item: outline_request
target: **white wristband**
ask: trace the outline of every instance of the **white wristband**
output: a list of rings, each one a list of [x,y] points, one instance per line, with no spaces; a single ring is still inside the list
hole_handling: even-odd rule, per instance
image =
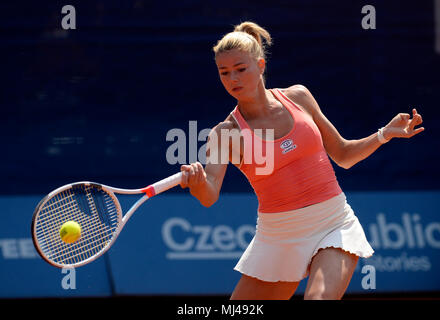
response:
[[[384,135],[383,134],[384,127],[383,127],[379,129],[377,135],[380,143],[384,144],[385,143],[389,142],[389,140],[385,139]]]

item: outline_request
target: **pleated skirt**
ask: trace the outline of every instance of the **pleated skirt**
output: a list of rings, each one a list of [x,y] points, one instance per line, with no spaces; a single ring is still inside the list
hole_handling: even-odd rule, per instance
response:
[[[330,199],[307,207],[280,213],[258,213],[256,234],[241,257],[234,269],[246,275],[270,282],[285,281],[299,281],[308,276],[311,262],[314,255],[321,249],[330,247],[339,248],[345,251],[363,258],[371,257],[374,251],[368,242],[363,229],[351,207],[347,202],[344,192]]]

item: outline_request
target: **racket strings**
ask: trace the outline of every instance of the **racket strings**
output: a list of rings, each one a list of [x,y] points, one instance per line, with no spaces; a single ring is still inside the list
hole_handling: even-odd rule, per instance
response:
[[[79,215],[80,219],[77,222],[84,227],[82,233],[89,236],[88,241],[83,241],[75,245],[68,251],[65,250],[66,245],[58,238],[57,244],[51,246],[52,252],[56,251],[60,254],[54,254],[53,259],[69,265],[69,261],[66,261],[66,258],[72,259],[74,263],[78,262],[89,257],[89,252],[92,255],[97,253],[96,249],[99,250],[102,244],[106,242],[111,235],[110,231],[110,235],[107,228],[103,227],[103,224],[99,224],[96,215],[92,215],[92,219],[84,219],[85,217],[90,215],[90,212],[96,213],[96,210],[90,200],[90,194],[86,194],[90,206],[89,210],[85,211],[86,214]],[[100,237],[101,241],[91,241],[91,237],[95,238]],[[81,212],[84,212],[84,199],[79,199],[83,203]],[[68,213],[77,212],[74,207],[73,210],[69,210]],[[64,206],[62,210],[67,210]],[[95,226],[99,226],[98,228],[94,228]],[[86,247],[89,250],[85,250]]]
[[[36,224],[36,239],[44,255],[50,260],[58,264],[67,265],[71,265],[84,261],[100,252],[111,240],[117,228],[119,221],[118,208],[111,196],[104,191],[93,186],[80,185],[81,186],[66,190],[55,195],[50,199],[46,203],[40,210]],[[76,221],[81,227],[81,237],[77,242],[70,244],[64,243],[61,239],[59,233],[61,226],[67,221]]]
[[[74,205],[74,201],[68,202],[65,201],[73,199],[73,195],[67,192],[63,193],[54,197],[55,201],[51,205],[47,206],[47,210],[42,210],[43,215],[45,212],[46,219],[41,221],[45,228],[40,229],[39,233],[37,228],[37,233],[39,237],[40,244],[43,242],[42,249],[48,249],[51,254],[55,255],[57,252],[59,256],[64,256],[68,254],[64,245],[59,236],[55,232],[48,232],[51,228],[54,231],[61,222],[54,219],[53,216],[57,214],[57,210],[63,210],[65,215],[72,215],[72,213],[78,213]],[[75,218],[78,220],[75,220],[83,225],[85,220],[77,217]],[[54,260],[58,262],[55,256],[54,256]],[[59,207],[55,206],[55,204],[59,204]],[[61,200],[57,199],[61,196]],[[85,228],[83,232],[87,231]],[[41,236],[40,234],[44,235],[46,236]]]
[[[48,203],[54,202],[46,208],[45,208],[43,216],[46,216],[46,219],[40,221],[41,226],[40,230],[37,223],[37,234],[47,234],[47,237],[45,237],[39,241],[42,245],[50,251],[48,252],[56,252],[58,244],[57,243],[60,239],[52,232],[46,232],[49,230],[56,228],[57,221],[53,217],[56,213],[58,209],[61,210],[69,210],[70,203],[67,202],[70,197],[68,193],[64,192],[63,194],[57,195],[51,200],[48,201]],[[57,201],[51,201],[55,199]],[[56,206],[59,205],[59,207]]]
[[[82,246],[78,246],[74,248],[68,252],[63,251],[63,247],[64,243],[59,239],[57,239],[57,243],[50,242],[52,245],[52,251],[57,251],[61,253],[57,256],[51,259],[57,260],[62,257],[66,255],[77,251],[81,253],[82,252],[86,252],[85,249],[91,245],[96,245],[97,241],[90,241],[94,238],[99,238],[98,240],[102,241],[103,239],[102,234],[105,233],[105,235],[110,236],[112,235],[112,230],[103,226],[101,223],[99,229],[94,229],[91,227],[98,225],[96,220],[96,216],[93,216],[93,221],[85,221],[84,219],[80,219],[80,221],[76,221],[82,226],[86,226],[82,230],[82,234],[87,234],[89,237],[89,241]],[[48,237],[43,235],[40,238],[40,242],[47,241]],[[90,249],[92,250],[95,248],[93,247]],[[113,222],[116,219],[112,219]],[[71,258],[75,258],[72,255]],[[86,251],[89,252],[90,250]]]
[[[68,258],[72,259],[76,262],[82,261],[100,251],[95,249],[102,247],[100,246],[104,243],[105,245],[111,237],[113,233],[113,231],[102,224],[99,224],[96,220],[98,216],[94,215],[92,220],[87,221],[81,220],[79,225],[86,225],[86,228],[82,229],[82,233],[87,234],[88,236],[88,241],[86,242],[80,243],[74,248],[67,253],[61,250],[60,251],[60,255],[52,257],[52,259],[57,260],[64,258]],[[79,261],[77,261],[76,257],[79,257]],[[100,226],[97,228],[92,228],[96,226]],[[61,240],[59,243],[64,244]],[[90,251],[91,255],[87,255]],[[70,256],[65,255],[69,254]],[[116,219],[112,219],[113,221]]]

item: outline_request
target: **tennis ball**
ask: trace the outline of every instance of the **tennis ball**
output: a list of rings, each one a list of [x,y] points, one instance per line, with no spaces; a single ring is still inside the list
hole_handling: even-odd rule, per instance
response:
[[[81,230],[80,226],[77,222],[73,221],[66,221],[61,227],[60,232],[60,236],[62,240],[63,241],[70,244],[75,242],[80,238],[81,234]]]

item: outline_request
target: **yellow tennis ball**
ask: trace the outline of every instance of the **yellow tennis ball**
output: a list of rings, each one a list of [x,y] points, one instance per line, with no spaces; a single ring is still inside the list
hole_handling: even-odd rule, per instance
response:
[[[62,240],[63,241],[70,244],[75,242],[80,238],[81,234],[81,230],[80,226],[77,222],[73,221],[66,221],[62,226],[60,230],[60,236]]]

